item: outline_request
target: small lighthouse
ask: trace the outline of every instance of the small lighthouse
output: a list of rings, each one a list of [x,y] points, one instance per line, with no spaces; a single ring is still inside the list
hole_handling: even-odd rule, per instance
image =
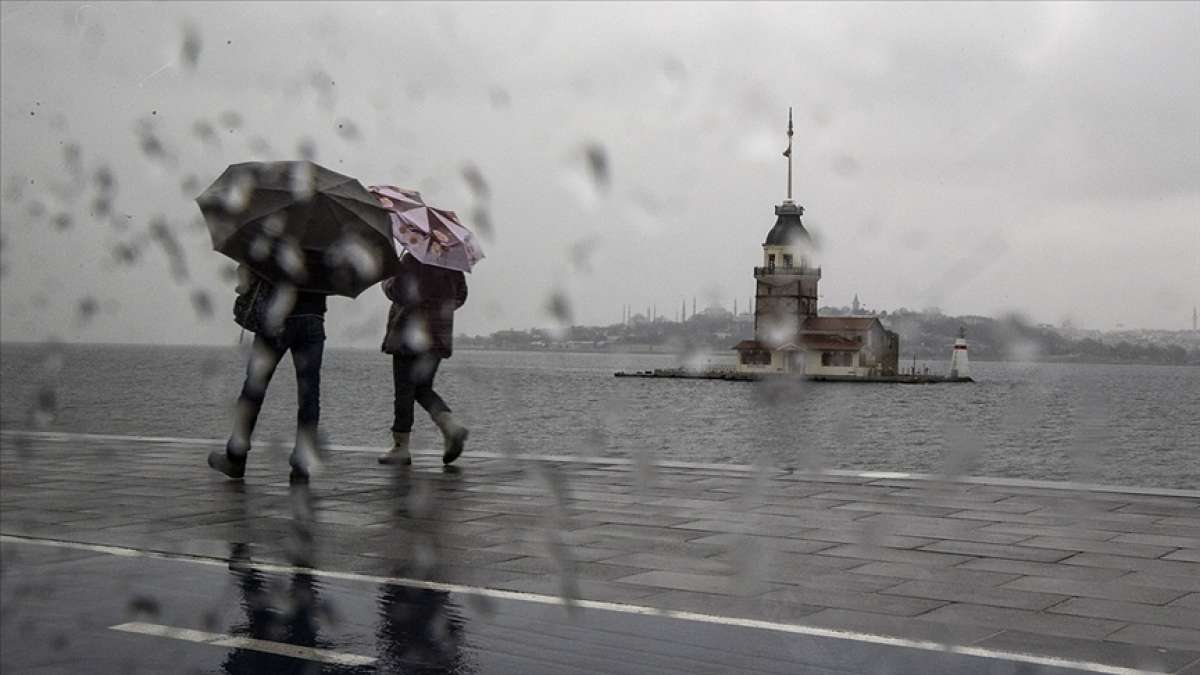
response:
[[[955,341],[953,346],[952,357],[950,368],[950,379],[969,378],[968,349],[965,338],[965,327],[960,327],[959,335]]]

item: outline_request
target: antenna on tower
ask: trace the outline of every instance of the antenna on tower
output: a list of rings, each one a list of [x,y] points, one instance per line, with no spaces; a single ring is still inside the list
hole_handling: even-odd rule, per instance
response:
[[[788,158],[787,193],[786,200],[789,204],[792,200],[792,142],[793,132],[792,109],[789,105],[788,127],[787,131],[788,141],[788,147],[782,154]]]

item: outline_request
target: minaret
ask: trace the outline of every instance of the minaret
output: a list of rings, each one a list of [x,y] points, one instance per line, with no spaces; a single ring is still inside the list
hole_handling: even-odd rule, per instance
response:
[[[950,378],[954,379],[959,378],[969,378],[968,348],[965,339],[965,327],[960,327],[959,335],[954,344],[950,369]]]
[[[1198,326],[1198,313],[1197,308],[1195,305],[1193,308],[1193,326],[1192,328],[1193,332],[1199,331]]]
[[[792,200],[792,151],[793,129],[792,112],[789,108],[787,135],[789,147],[782,153],[788,160],[786,199],[774,209],[777,219],[762,245],[763,251],[763,266],[754,268],[756,282],[756,296],[754,302],[755,330],[756,339],[772,349],[797,340],[806,318],[817,315],[818,299],[817,287],[821,274],[820,268],[811,266],[808,256],[812,246],[811,238],[800,219],[805,209]]]
[[[854,296],[852,303],[852,314],[856,315],[860,314],[860,310],[861,306],[857,292]]]

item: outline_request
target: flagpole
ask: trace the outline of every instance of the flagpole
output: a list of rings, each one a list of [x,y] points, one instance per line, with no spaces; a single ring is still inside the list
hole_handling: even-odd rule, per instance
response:
[[[788,137],[788,148],[786,154],[788,161],[787,194],[787,201],[792,202],[792,140],[793,134],[792,109],[789,105],[789,115],[787,135]]]

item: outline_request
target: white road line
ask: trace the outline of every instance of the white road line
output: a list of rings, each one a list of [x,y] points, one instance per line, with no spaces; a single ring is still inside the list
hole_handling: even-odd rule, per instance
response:
[[[1111,485],[998,477],[954,476],[906,472],[834,470],[806,471],[741,464],[706,463],[679,461],[655,461],[652,465],[663,468],[696,469],[722,471],[733,473],[756,473],[762,471],[814,477],[827,476],[858,478],[873,480],[906,480],[1022,488],[1036,488],[1152,496],[1200,498],[1200,490]],[[0,429],[0,436],[25,437],[54,442],[102,441],[159,443],[177,445],[224,446],[225,440],[216,439],[35,431]],[[630,458],[537,454],[508,454],[484,451],[470,451],[464,456],[488,459],[508,459],[633,467],[640,463]],[[383,447],[332,444],[327,449],[340,452],[377,453],[383,451]],[[440,456],[441,449],[433,450],[413,450],[413,454],[420,456]]]
[[[290,644],[236,636],[141,622],[130,622],[112,626],[108,629],[124,632],[162,637],[214,646],[245,649],[337,665],[350,666],[370,665],[376,663],[376,658],[321,649],[299,646]]]
[[[1143,675],[1151,671],[1110,665],[1101,663],[916,640],[821,627],[779,623],[765,620],[720,616],[626,604],[586,600],[566,600],[562,597],[438,582],[346,572],[329,571],[285,565],[247,562],[243,566],[260,572],[284,574],[304,573],[326,579],[392,585],[548,605],[570,606],[628,614],[666,617],[691,622],[750,628],[785,633],[846,640],[864,643],[946,653],[1077,670],[1108,675]],[[44,546],[109,554],[189,563],[225,568],[229,564],[226,560],[66,541],[0,534],[0,542]]]

